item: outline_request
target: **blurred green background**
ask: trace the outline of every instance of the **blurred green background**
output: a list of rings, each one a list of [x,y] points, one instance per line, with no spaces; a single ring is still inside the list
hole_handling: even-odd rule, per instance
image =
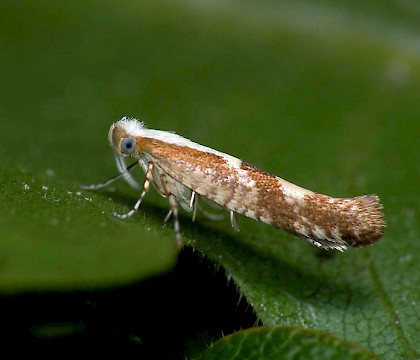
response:
[[[420,8],[416,2],[202,1],[70,1],[1,1],[0,10],[0,289],[2,300],[16,311],[38,295],[49,304],[57,297],[72,302],[65,294],[100,292],[111,297],[117,287],[130,287],[121,297],[122,305],[134,293],[141,297],[143,280],[176,273],[184,258],[204,270],[206,282],[219,265],[262,325],[310,328],[329,333],[383,357],[415,359],[419,356],[420,252],[419,232],[420,42]],[[79,184],[102,182],[117,173],[107,139],[109,126],[123,116],[139,117],[151,128],[174,131],[197,142],[238,157],[297,184],[319,192],[342,197],[376,192],[383,200],[388,228],[382,241],[364,250],[349,250],[343,254],[319,252],[302,241],[270,227],[240,218],[241,233],[233,233],[227,220],[217,223],[201,218],[192,224],[188,213],[181,216],[181,227],[188,246],[178,262],[171,225],[162,226],[168,204],[151,190],[139,214],[124,222],[112,217],[112,211],[127,211],[139,195],[122,183],[98,192],[80,191]],[[54,338],[49,332],[37,331],[39,323],[60,323],[62,316],[43,319],[41,309],[39,319],[9,325],[30,330],[31,337]],[[182,353],[198,355],[191,343],[204,347],[220,336],[204,328],[194,339],[178,345]],[[87,331],[85,317],[75,326],[53,328],[60,338]],[[152,285],[152,291],[182,298],[181,291],[165,282]],[[202,307],[197,317],[223,309]],[[135,353],[143,344],[127,340]],[[128,333],[136,338],[137,323]],[[247,319],[235,328],[250,326]]]

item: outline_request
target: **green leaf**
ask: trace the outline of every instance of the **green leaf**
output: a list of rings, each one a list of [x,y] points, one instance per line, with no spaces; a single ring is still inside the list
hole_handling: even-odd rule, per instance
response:
[[[364,360],[371,359],[379,359],[377,356],[343,340],[322,332],[311,330],[298,328],[278,327],[263,327],[247,330],[243,330],[223,338],[210,346],[207,350],[202,353],[198,359],[203,360],[222,359],[238,359],[249,360],[256,359],[260,360],[271,359],[298,359],[303,360],[308,359],[312,360],[321,359],[325,360],[342,359]]]
[[[265,325],[314,328],[350,341],[388,359],[419,357],[419,297],[420,269],[419,212],[420,206],[418,157],[420,80],[419,51],[420,26],[418,8],[406,2],[271,2],[190,2],[99,2],[91,1],[53,2],[13,1],[0,4],[0,79],[0,156],[0,291],[4,293],[39,290],[100,288],[136,282],[171,269],[177,258],[171,226],[162,226],[168,203],[151,191],[137,215],[123,222],[112,216],[112,211],[129,211],[139,195],[121,183],[98,192],[80,190],[79,185],[104,181],[116,173],[106,136],[111,123],[124,116],[138,116],[152,128],[175,131],[195,141],[233,155],[302,186],[333,196],[351,196],[377,192],[384,204],[388,228],[382,241],[366,249],[352,249],[342,253],[319,251],[300,240],[263,224],[240,218],[241,233],[232,232],[227,221],[215,222],[201,218],[191,224],[189,213],[181,215],[181,227],[187,244],[201,251],[225,269]]]
[[[2,207],[0,219],[1,235],[0,249],[1,259],[0,288],[2,292],[15,292],[35,290],[64,290],[88,288],[104,288],[148,277],[168,270],[173,266],[176,253],[171,232],[165,237],[161,236],[162,231],[153,229],[149,220],[145,217],[123,223],[112,217],[112,210],[119,207],[112,202],[122,198],[112,193],[103,196],[81,191],[75,184],[59,179],[54,173],[59,170],[46,169],[47,175],[15,171],[3,171],[0,189]]]

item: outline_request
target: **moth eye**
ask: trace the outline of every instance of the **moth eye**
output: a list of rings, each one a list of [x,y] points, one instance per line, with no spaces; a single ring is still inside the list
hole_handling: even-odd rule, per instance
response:
[[[134,138],[124,138],[121,142],[121,151],[124,153],[129,155],[133,153],[135,149],[136,145],[136,142]]]

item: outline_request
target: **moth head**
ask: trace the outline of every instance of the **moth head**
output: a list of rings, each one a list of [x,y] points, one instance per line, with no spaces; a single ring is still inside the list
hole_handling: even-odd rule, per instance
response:
[[[112,148],[117,154],[121,156],[130,157],[136,154],[136,138],[127,134],[127,132],[122,127],[117,124],[111,126],[109,133],[109,141]]]

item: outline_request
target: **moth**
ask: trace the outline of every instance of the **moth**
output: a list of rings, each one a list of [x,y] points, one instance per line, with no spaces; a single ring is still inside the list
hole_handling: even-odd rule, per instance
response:
[[[85,190],[103,188],[121,177],[135,189],[142,189],[141,194],[131,210],[124,214],[113,213],[119,218],[125,219],[137,212],[152,183],[162,196],[168,199],[170,209],[165,221],[172,216],[177,247],[181,248],[183,244],[178,217],[178,205],[192,213],[193,222],[198,210],[203,210],[199,205],[199,200],[203,199],[229,211],[232,228],[239,231],[237,214],[280,228],[305,240],[318,247],[343,251],[348,247],[362,247],[374,243],[382,237],[386,226],[379,197],[375,195],[366,195],[349,198],[335,198],[308,190],[269,173],[237,158],[191,141],[172,132],[148,129],[145,124],[134,118],[124,117],[111,126],[109,132],[109,143],[114,152],[119,174],[107,181],[99,184],[84,186]],[[145,173],[145,179],[142,187],[130,173],[137,164]],[[127,167],[124,158],[134,158],[136,162]]]

